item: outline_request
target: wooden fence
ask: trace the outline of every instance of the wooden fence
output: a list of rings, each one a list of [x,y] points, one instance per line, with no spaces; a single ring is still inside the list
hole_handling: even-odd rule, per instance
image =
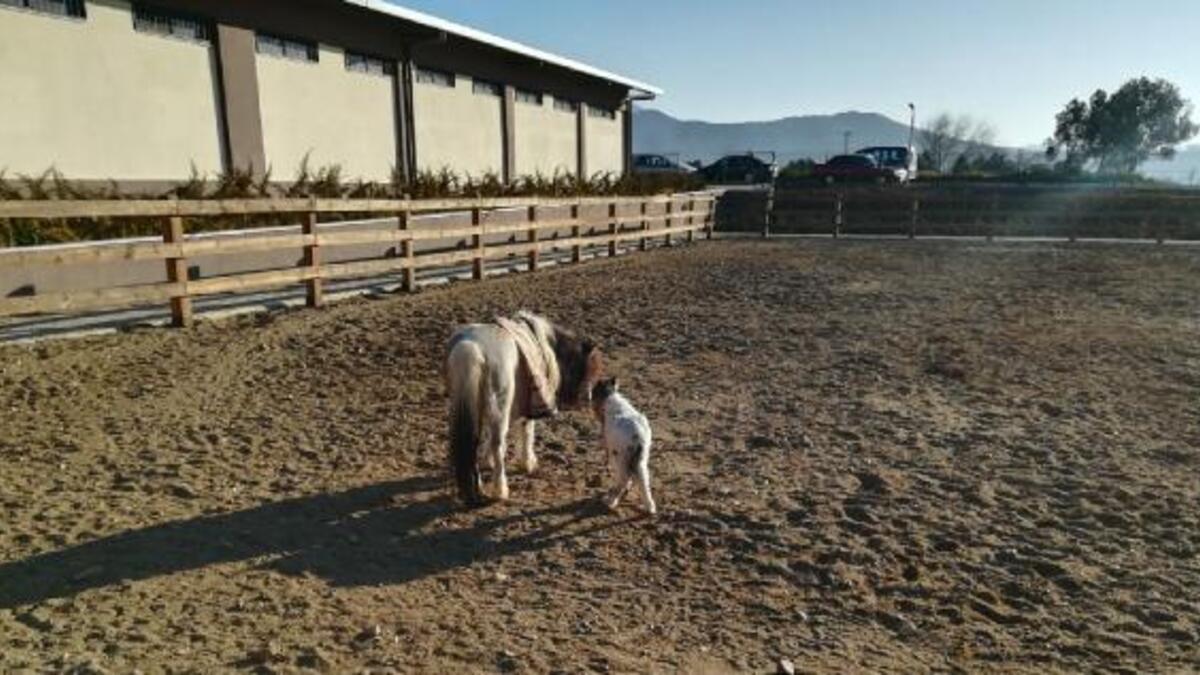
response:
[[[403,289],[414,290],[417,270],[471,264],[473,279],[484,279],[489,261],[524,256],[528,270],[536,272],[542,252],[569,250],[572,263],[581,261],[585,248],[599,246],[615,257],[620,244],[637,241],[640,251],[659,238],[669,246],[677,236],[693,242],[699,232],[711,239],[715,195],[708,192],[643,198],[375,200],[278,199],[261,200],[0,201],[0,218],[47,220],[114,217],[158,219],[163,224],[161,241],[109,241],[34,248],[0,249],[0,268],[12,269],[46,265],[64,267],[161,259],[165,265],[166,282],[42,293],[0,299],[0,316],[53,313],[158,303],[169,304],[173,325],[188,326],[193,320],[193,298],[303,283],[308,307],[321,306],[326,280],[401,273]],[[189,278],[189,258],[251,252],[277,252],[283,248],[302,254],[300,265],[204,278]],[[236,215],[253,216],[268,214],[294,214],[300,222],[299,232],[241,232],[236,236],[189,237],[184,226],[191,219]],[[323,264],[322,252],[330,248],[367,244],[395,245],[396,256]],[[333,231],[318,219],[322,215],[395,219],[395,228],[374,231]],[[470,226],[418,223],[428,215],[469,212]],[[519,222],[497,222],[501,213],[510,217],[513,209],[524,212]],[[420,243],[445,243],[450,247],[418,252]],[[508,235],[508,241],[496,242],[495,235]],[[544,212],[566,212],[549,217]]]
[[[1200,240],[1200,191],[1109,188],[1077,188],[1064,186],[947,188],[914,186],[906,187],[851,187],[835,188],[781,187],[775,192],[769,220],[771,233],[824,234],[836,237],[848,234],[891,235],[905,236],[1050,237],[1071,240],[1089,238],[1118,238]],[[760,232],[766,195],[746,194],[739,200],[723,199],[717,228]]]

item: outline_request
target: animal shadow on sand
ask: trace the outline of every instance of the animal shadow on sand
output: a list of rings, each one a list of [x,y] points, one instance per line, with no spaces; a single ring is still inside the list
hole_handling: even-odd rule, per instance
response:
[[[289,574],[313,574],[336,586],[401,584],[493,559],[540,550],[568,537],[585,536],[613,526],[609,523],[581,529],[571,527],[603,512],[594,499],[581,499],[561,505],[532,511],[515,508],[494,516],[485,512],[477,514],[469,527],[422,529],[459,508],[445,496],[442,478],[418,477],[338,492],[272,502],[246,510],[165,523],[18,560],[0,564],[0,609],[9,609],[105,587],[198,569],[209,565],[265,558],[261,566]],[[520,522],[547,522],[521,535],[504,536],[504,527]]]

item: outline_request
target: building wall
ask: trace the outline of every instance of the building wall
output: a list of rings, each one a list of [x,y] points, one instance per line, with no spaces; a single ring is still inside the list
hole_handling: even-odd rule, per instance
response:
[[[266,160],[274,180],[293,180],[306,154],[311,169],[334,164],[341,165],[344,178],[387,181],[397,160],[397,128],[393,77],[345,70],[344,50],[320,44],[318,61],[314,62],[257,54],[257,70]]]
[[[414,82],[413,90],[414,131],[418,170],[437,170],[448,167],[460,174],[469,174],[476,177],[488,172],[501,173],[503,165],[502,113],[503,101],[501,97],[473,93],[472,78],[458,74],[453,88],[430,83]]]
[[[585,111],[586,149],[586,173],[590,176],[600,173],[611,173],[619,175],[624,172],[623,127],[623,112],[618,110],[615,119],[596,117]]]
[[[559,173],[575,174],[577,170],[577,113],[556,109],[552,96],[546,95],[541,107],[520,102],[514,103],[515,133],[515,152],[516,178],[540,174],[549,177]]]
[[[187,41],[134,31],[130,3],[111,0],[89,0],[86,19],[71,19],[0,6],[0,164],[10,174],[38,174],[53,165],[69,179],[173,180],[187,178],[192,163],[203,173],[222,171],[222,141],[214,48],[210,43]]]

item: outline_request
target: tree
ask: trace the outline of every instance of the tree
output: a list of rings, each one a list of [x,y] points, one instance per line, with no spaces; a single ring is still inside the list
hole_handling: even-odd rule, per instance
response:
[[[975,169],[988,174],[998,175],[1015,173],[1019,171],[1019,167],[1018,163],[1009,158],[1006,154],[1000,151],[994,151],[986,157],[980,157],[975,163]]]
[[[1054,137],[1048,142],[1047,157],[1052,160],[1061,159],[1064,169],[1077,171],[1092,163],[1100,172],[1131,173],[1152,156],[1169,159],[1175,156],[1175,146],[1193,137],[1200,131],[1191,118],[1192,104],[1182,97],[1178,88],[1167,80],[1142,77],[1128,81],[1111,95],[1101,89],[1094,92],[1088,101],[1073,98],[1057,116]]]
[[[993,129],[987,122],[977,121],[966,115],[955,115],[943,112],[926,122],[921,132],[922,150],[921,166],[941,172],[965,154],[973,155],[984,150],[992,143],[995,134]]]

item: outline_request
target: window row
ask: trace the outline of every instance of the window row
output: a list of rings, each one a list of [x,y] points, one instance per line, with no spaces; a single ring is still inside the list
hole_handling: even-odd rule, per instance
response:
[[[67,17],[86,18],[84,0],[0,0],[0,6],[7,6],[42,13]]]
[[[416,67],[414,78],[416,83],[451,88],[456,87],[457,77],[454,73],[424,67]],[[475,94],[501,98],[504,94],[504,85],[481,78],[472,78],[472,90]],[[519,103],[540,106],[544,105],[544,95],[538,92],[517,88],[514,92],[514,100]],[[580,103],[566,98],[554,97],[553,102],[554,109],[562,112],[577,113]],[[616,119],[615,110],[589,105],[588,109],[590,116],[610,119]]]
[[[164,11],[143,6],[139,4],[134,6],[133,18],[135,30],[143,32],[191,40],[208,41],[212,39],[212,32],[211,23],[198,18],[176,13]]]

